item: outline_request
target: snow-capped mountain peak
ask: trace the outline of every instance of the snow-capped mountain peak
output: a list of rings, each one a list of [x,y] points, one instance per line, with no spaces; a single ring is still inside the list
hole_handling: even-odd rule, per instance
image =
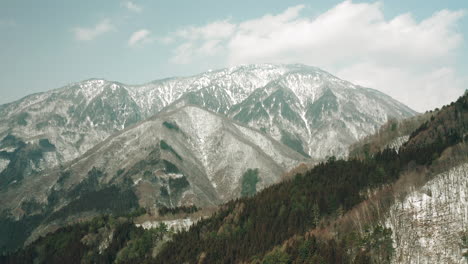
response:
[[[128,85],[102,79],[91,79],[68,85],[62,88],[28,96],[18,101],[0,106],[0,139],[12,134],[28,143],[44,138],[48,140],[56,147],[56,151],[49,155],[48,161],[43,161],[38,168],[46,168],[76,158],[112,134],[158,113],[162,110],[180,107],[184,105],[195,105],[222,114],[237,121],[262,131],[306,156],[320,159],[332,155],[342,156],[346,155],[348,145],[370,133],[390,118],[404,118],[415,113],[412,110],[389,97],[375,90],[359,87],[338,78],[320,69],[300,64],[256,64],[238,66],[205,72],[194,76],[166,78],[141,85]]]

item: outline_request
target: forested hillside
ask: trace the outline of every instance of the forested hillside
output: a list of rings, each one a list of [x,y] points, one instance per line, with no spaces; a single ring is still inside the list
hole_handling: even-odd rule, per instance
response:
[[[246,198],[229,203],[215,216],[200,223],[186,232],[176,235],[173,241],[169,242],[157,258],[157,263],[182,263],[186,261],[193,263],[202,260],[206,263],[235,263],[269,258],[267,253],[290,238],[303,234],[308,230],[327,225],[368,198],[371,190],[383,190],[390,184],[396,182],[402,173],[412,170],[417,166],[429,165],[440,156],[446,148],[462,142],[468,130],[468,97],[465,95],[456,102],[438,112],[411,134],[408,141],[399,151],[388,148],[364,159],[336,160],[332,158],[318,165],[304,175],[298,175],[292,180],[268,188],[252,198]],[[374,224],[373,228],[369,227],[368,233],[360,234],[351,229],[340,229],[346,233],[333,235],[329,238],[311,236],[295,246],[283,245],[282,253],[273,253],[295,262],[300,263],[314,259],[321,259],[327,263],[337,263],[357,261],[369,261],[383,255],[391,256],[391,243],[379,244],[387,240],[391,231]],[[393,197],[387,193],[390,205]],[[299,247],[304,251],[299,254]],[[357,248],[366,249],[358,252]],[[308,256],[305,260],[302,253]],[[349,254],[350,249],[355,255]]]

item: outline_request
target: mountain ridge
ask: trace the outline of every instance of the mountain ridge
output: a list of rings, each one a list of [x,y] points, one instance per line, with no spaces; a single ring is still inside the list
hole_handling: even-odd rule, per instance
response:
[[[284,65],[261,64],[227,68],[186,77],[176,77],[153,81],[143,85],[126,85],[122,83],[93,78],[82,82],[73,83],[61,88],[42,93],[33,94],[15,102],[0,106],[0,124],[0,138],[12,134],[27,141],[43,137],[56,146],[56,151],[50,154],[47,160],[41,162],[40,168],[45,169],[77,157],[112,134],[124,128],[147,118],[166,108],[178,107],[182,104],[195,104],[234,118],[233,108],[237,107],[247,100],[259,89],[266,87],[271,83],[278,82],[295,94],[296,99],[290,100],[292,104],[300,104],[303,108],[306,101],[313,101],[320,99],[314,91],[302,96],[298,94],[327,83],[330,79],[336,84],[343,84],[353,88],[357,87],[317,68],[298,64]],[[266,125],[264,121],[258,120],[247,124],[258,129],[263,130],[277,140],[287,142],[291,148],[303,144],[303,150],[298,146],[295,150],[301,152],[306,156],[310,156],[311,140],[310,124],[305,119],[304,109],[295,109],[294,114],[299,116],[298,121],[299,127],[303,126],[301,136],[294,135],[289,128],[285,130],[283,125],[271,124]],[[393,114],[396,119],[416,113],[400,104],[395,104],[390,107],[403,110]],[[388,119],[384,115],[381,119],[365,121],[371,125],[369,133]],[[330,153],[331,146],[323,146],[324,150],[319,153],[314,153],[313,158],[320,158],[337,153]],[[378,100],[380,106],[385,101],[393,101],[389,96]],[[343,142],[338,152],[342,152],[350,142]],[[300,78],[306,73],[303,81],[291,80]],[[363,135],[356,135],[354,140]]]
[[[142,206],[146,208],[154,208],[156,203],[171,206],[194,204],[201,206],[213,205],[239,196],[241,175],[249,168],[258,168],[260,182],[257,187],[259,190],[280,180],[283,173],[306,160],[299,154],[257,130],[232,121],[224,116],[196,106],[185,106],[175,111],[163,112],[116,133],[86,152],[85,154],[54,169],[16,182],[0,194],[6,202],[1,207],[15,212],[15,208],[21,209],[25,200],[47,205],[51,196],[61,199],[90,177],[90,173],[97,172],[101,175],[93,188],[99,188],[115,184],[119,186],[130,179],[133,184],[129,187],[136,193]],[[184,177],[186,183],[174,198],[169,194],[158,194],[160,188],[169,188],[167,182]],[[141,188],[147,189],[142,194]],[[148,188],[152,190],[149,195]]]

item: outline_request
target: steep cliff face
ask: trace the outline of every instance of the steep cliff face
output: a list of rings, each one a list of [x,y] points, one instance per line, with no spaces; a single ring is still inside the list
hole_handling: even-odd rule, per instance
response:
[[[392,263],[467,263],[467,261],[462,255],[465,249],[461,245],[461,233],[467,231],[468,227],[468,162],[436,176],[419,189],[415,189],[405,198],[393,206],[386,221],[386,225],[392,228],[393,232],[394,245],[396,249]]]

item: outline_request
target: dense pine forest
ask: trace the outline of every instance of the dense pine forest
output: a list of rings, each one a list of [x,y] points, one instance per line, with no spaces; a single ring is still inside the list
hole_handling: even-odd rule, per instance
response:
[[[244,197],[224,204],[214,215],[195,224],[187,231],[172,233],[163,225],[153,229],[145,230],[135,226],[132,222],[134,215],[98,217],[92,221],[65,227],[34,242],[23,249],[0,258],[0,263],[292,263],[388,263],[392,255],[392,230],[379,224],[379,217],[394,201],[393,185],[408,171],[420,171],[431,167],[434,162],[441,158],[447,149],[458,144],[465,144],[468,139],[468,94],[449,105],[429,114],[429,118],[411,133],[407,142],[398,150],[387,148],[356,156],[343,161],[332,157],[304,173],[269,187],[254,195],[249,190]],[[358,207],[368,203],[370,199],[378,199],[381,206],[377,211],[371,211],[356,227],[356,222],[346,221],[347,215]],[[197,208],[186,207],[177,209],[161,208],[163,214],[197,211]]]

